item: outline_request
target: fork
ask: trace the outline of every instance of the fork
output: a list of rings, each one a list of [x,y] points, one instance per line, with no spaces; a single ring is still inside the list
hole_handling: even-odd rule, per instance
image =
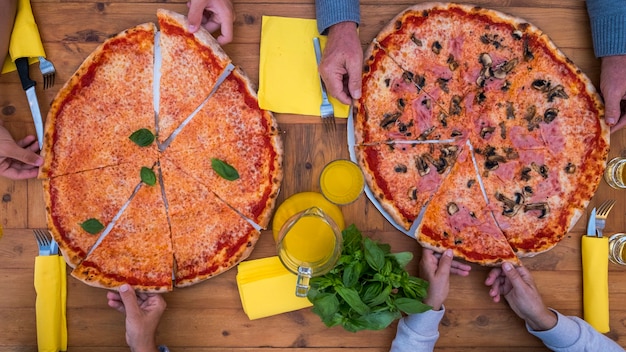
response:
[[[609,213],[615,204],[615,200],[607,200],[600,205],[597,209],[596,216],[596,229],[599,239],[603,236],[602,230],[604,229],[607,217]]]
[[[320,108],[320,115],[326,130],[327,131],[332,131],[336,130],[335,120],[333,107],[331,103],[329,102],[325,85],[320,75],[320,82],[322,98],[322,102]],[[313,40],[316,58],[318,67],[319,67],[321,60],[322,56],[319,38],[315,37],[314,36]]]
[[[51,239],[48,231],[43,229],[35,229],[33,230],[39,249],[39,256],[47,256],[57,254],[58,248],[56,242],[52,239]]]
[[[43,78],[43,83],[44,89],[51,88],[54,84],[56,71],[54,66],[51,61],[47,60],[43,57],[39,56],[40,65],[39,65]]]

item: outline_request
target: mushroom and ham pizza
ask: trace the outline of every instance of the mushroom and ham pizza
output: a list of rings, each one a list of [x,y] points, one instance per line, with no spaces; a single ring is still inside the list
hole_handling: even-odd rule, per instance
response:
[[[268,225],[282,179],[282,145],[274,115],[259,108],[256,93],[249,79],[240,68],[234,68],[229,57],[210,34],[202,29],[194,34],[187,31],[188,25],[185,16],[166,10],[157,10],[159,29],[151,22],[129,29],[107,40],[88,57],[55,98],[46,121],[45,141],[42,153],[45,161],[39,176],[43,181],[49,227],[75,277],[92,286],[113,289],[126,282],[143,291],[162,292],[197,283],[228,270],[250,254],[260,234],[259,230]]]
[[[375,199],[397,225],[408,231],[414,225],[416,238],[422,245],[437,251],[452,248],[456,256],[484,265],[497,265],[505,261],[518,263],[518,258],[544,252],[557,244],[578,220],[598,186],[605,166],[609,145],[609,130],[603,119],[604,107],[592,83],[551,41],[546,34],[522,19],[484,8],[448,3],[425,3],[408,8],[399,14],[376,36],[365,54],[362,96],[357,102],[354,114],[355,154]]]

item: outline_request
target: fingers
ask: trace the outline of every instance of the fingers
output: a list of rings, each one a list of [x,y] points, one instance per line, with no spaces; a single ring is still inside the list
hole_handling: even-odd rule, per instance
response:
[[[124,305],[119,294],[119,293],[112,291],[107,291],[108,306],[116,310],[121,313],[125,313]]]
[[[623,116],[621,116],[616,124],[611,126],[611,124],[607,122],[611,127],[610,130],[611,133],[613,133],[621,129],[626,126],[626,114]]]
[[[140,309],[136,294],[133,288],[127,284],[123,284],[119,289],[119,294],[123,303],[124,308],[127,316],[135,317],[140,315]]]
[[[362,69],[360,61],[355,63],[351,62],[346,67],[348,74],[348,88],[350,95],[352,99],[360,99],[361,95],[362,77]]]
[[[440,258],[438,267],[437,271],[437,275],[445,276],[449,276],[453,260],[453,253],[451,249],[447,249]]]
[[[204,10],[205,4],[201,1],[191,1],[187,3],[189,8],[188,15],[188,19],[189,25],[188,30],[192,33],[196,32],[200,28],[202,21]]]

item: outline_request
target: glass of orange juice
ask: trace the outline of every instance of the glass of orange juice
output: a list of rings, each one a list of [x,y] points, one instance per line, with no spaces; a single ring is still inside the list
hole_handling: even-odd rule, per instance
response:
[[[320,208],[314,206],[301,212],[297,213],[287,220],[280,230],[277,237],[277,250],[279,259],[288,270],[297,275],[296,290],[296,296],[306,297],[309,289],[309,281],[311,277],[323,275],[332,269],[341,255],[342,235],[335,221]]]
[[[626,158],[621,157],[617,157],[609,161],[605,170],[604,177],[606,182],[612,187],[616,189],[626,189]]]

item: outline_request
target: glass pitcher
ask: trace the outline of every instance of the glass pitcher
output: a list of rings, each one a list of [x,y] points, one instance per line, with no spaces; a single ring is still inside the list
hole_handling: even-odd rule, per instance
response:
[[[283,265],[291,272],[297,275],[296,290],[296,296],[306,297],[309,289],[309,281],[311,277],[323,275],[333,268],[341,255],[342,235],[338,227],[331,217],[318,207],[311,207],[290,217],[281,228],[276,239],[278,256]]]

